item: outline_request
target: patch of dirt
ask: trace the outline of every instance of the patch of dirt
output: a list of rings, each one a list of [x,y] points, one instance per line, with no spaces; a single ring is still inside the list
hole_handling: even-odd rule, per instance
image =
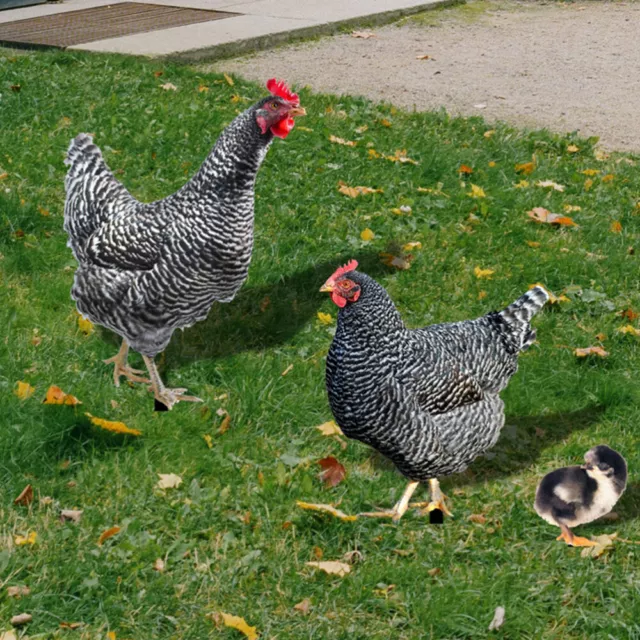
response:
[[[603,146],[612,149],[640,152],[640,48],[639,44],[640,2],[587,2],[575,4],[516,2],[476,2],[465,7],[432,12],[375,30],[376,37],[363,39],[346,34],[282,48],[239,59],[221,61],[212,65],[215,70],[237,73],[258,82],[275,75],[297,85],[308,85],[317,92],[357,94],[410,109],[429,110],[444,107],[452,114],[475,115],[534,128],[545,127],[555,131],[576,131],[585,136],[599,136]],[[417,60],[419,55],[430,55],[431,59]]]

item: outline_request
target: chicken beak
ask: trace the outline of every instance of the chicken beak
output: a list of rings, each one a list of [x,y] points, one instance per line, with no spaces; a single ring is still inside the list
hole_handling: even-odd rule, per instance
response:
[[[333,292],[334,288],[332,284],[327,282],[321,287],[319,291],[329,293]]]
[[[297,106],[295,106],[289,110],[289,114],[291,117],[304,116],[306,115],[306,111],[303,107]]]

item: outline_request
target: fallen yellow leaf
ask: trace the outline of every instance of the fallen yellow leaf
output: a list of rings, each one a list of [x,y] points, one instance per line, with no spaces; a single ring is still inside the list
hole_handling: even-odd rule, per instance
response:
[[[204,440],[207,445],[208,448],[212,450],[213,446],[212,436],[208,434],[204,434],[203,437]]]
[[[613,221],[610,227],[610,231],[614,233],[621,233],[622,229],[622,224],[618,221]]]
[[[381,125],[386,127],[388,128],[392,126],[392,124],[388,119],[384,118],[378,121]]]
[[[325,436],[343,435],[341,428],[337,425],[335,421],[331,420],[315,427]]]
[[[181,477],[173,473],[165,474],[157,473],[160,479],[156,485],[157,488],[161,489],[178,488],[183,481]]]
[[[118,421],[110,421],[100,418],[95,417],[86,411],[85,415],[89,418],[91,423],[101,428],[112,432],[137,436],[141,435],[141,431],[130,428],[122,422]]]
[[[369,148],[371,149],[368,149],[368,155],[370,159],[376,159],[381,157],[381,154],[374,149],[373,148]]]
[[[389,253],[380,253],[379,255],[382,262],[387,266],[393,267],[400,270],[406,270],[410,268],[413,257],[409,255],[403,257],[399,256],[395,256]]]
[[[82,315],[78,314],[77,324],[80,331],[86,335],[89,335],[95,331],[93,323],[89,320],[83,317]]]
[[[485,198],[486,196],[485,191],[480,187],[474,184],[471,184],[471,190],[467,195],[474,198]]]
[[[230,421],[231,419],[229,414],[226,414],[222,420],[218,431],[220,435],[223,435],[229,429],[230,425]]]
[[[473,169],[470,166],[463,164],[459,167],[458,171],[459,173],[466,174],[468,175],[473,173]]]
[[[45,404],[68,405],[73,405],[83,404],[75,396],[66,393],[59,387],[55,385],[51,385],[47,391],[46,397],[43,402]]]
[[[403,250],[408,252],[414,250],[414,249],[418,250],[422,249],[422,245],[421,242],[417,241],[413,241],[413,242],[406,243],[402,248]]]
[[[14,541],[17,546],[32,545],[36,544],[37,537],[37,533],[34,531],[30,531],[26,536],[18,535],[14,536]]]
[[[177,91],[177,86],[172,83],[169,82],[161,85],[159,87],[166,91]]]
[[[333,323],[334,320],[331,314],[321,312],[317,312],[317,317],[321,324],[325,325],[329,325]]]
[[[527,212],[528,216],[537,222],[563,226],[573,226],[578,227],[578,225],[574,222],[572,218],[553,213],[542,207],[537,207]]]
[[[592,177],[599,174],[601,170],[593,169],[586,169],[581,172],[581,173],[589,177]]]
[[[555,182],[551,180],[545,180],[543,181],[537,181],[535,186],[546,188],[550,188],[557,191],[562,192],[565,190],[564,186]]]
[[[229,86],[234,86],[234,81],[232,77],[225,73],[223,73],[223,75],[226,81]]]
[[[374,232],[369,228],[365,228],[360,234],[361,239],[366,242],[368,242],[372,240],[375,236]]]
[[[376,33],[369,31],[359,31],[355,30],[351,32],[351,36],[355,38],[368,39],[376,37]]]
[[[584,187],[585,191],[589,191],[593,185],[593,180],[590,178],[588,178],[584,183]]]
[[[222,612],[220,612],[225,626],[231,628],[235,629],[241,632],[250,640],[257,640],[258,636],[255,626],[249,626],[244,619],[244,618]]]
[[[526,244],[532,248],[539,248],[541,245],[541,243],[536,241],[526,241]]]
[[[487,130],[489,131],[484,132],[483,136],[488,139],[490,138],[495,134],[495,130]]]
[[[403,149],[401,150],[399,149],[395,151],[394,155],[385,155],[384,158],[392,162],[404,163],[408,163],[416,165],[420,164],[418,162],[412,159],[407,156],[407,150]]]
[[[209,87],[205,85],[201,84],[198,87],[198,92],[203,93],[203,92],[205,93],[209,92]]]
[[[567,147],[567,152],[570,153],[577,153],[580,149],[576,145],[572,144]]]
[[[629,324],[624,326],[617,329],[618,332],[625,334],[630,334],[636,336],[640,336],[640,329],[638,329]]]
[[[97,544],[100,546],[108,539],[118,534],[122,529],[118,526],[114,526],[102,532],[98,539]]]
[[[34,394],[35,388],[28,383],[23,381],[18,381],[16,389],[15,388],[14,393],[20,400],[25,400],[29,398]]]
[[[328,514],[341,520],[347,522],[349,522],[357,520],[357,515],[349,515],[331,505],[325,504],[315,504],[302,501],[297,501],[296,503],[298,507],[306,510],[310,510]]]
[[[521,163],[515,165],[515,171],[523,174],[528,175],[532,173],[536,168],[535,162],[531,161],[533,162]]]
[[[576,205],[566,204],[563,207],[564,212],[567,213],[577,212],[581,211],[581,207]]]
[[[337,561],[314,561],[310,562],[306,562],[305,565],[320,569],[330,575],[336,575],[340,577],[343,577],[350,573],[351,568],[348,564]]]
[[[612,182],[615,178],[616,177],[612,174],[606,174],[608,175],[604,175],[601,179],[603,183]]]
[[[495,272],[495,270],[489,269],[482,269],[481,267],[477,266],[474,269],[474,275],[479,279],[485,278],[490,279],[491,277]]]

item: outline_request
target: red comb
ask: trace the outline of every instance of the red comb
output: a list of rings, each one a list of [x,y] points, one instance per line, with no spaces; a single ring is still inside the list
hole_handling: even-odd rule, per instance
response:
[[[298,94],[292,93],[285,81],[272,78],[266,82],[266,88],[274,95],[282,98],[292,103],[297,106],[300,102]]]
[[[352,259],[345,265],[340,267],[334,272],[330,278],[333,281],[348,272],[356,270],[358,266],[358,262],[354,259]]]

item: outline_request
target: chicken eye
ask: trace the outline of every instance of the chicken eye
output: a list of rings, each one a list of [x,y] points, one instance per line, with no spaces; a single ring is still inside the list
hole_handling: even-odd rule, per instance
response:
[[[346,289],[350,288],[351,284],[349,281],[341,281],[339,284],[340,287],[344,289]]]
[[[272,104],[270,105],[273,110],[277,110],[279,107],[279,103],[274,101],[274,102],[270,103]]]

